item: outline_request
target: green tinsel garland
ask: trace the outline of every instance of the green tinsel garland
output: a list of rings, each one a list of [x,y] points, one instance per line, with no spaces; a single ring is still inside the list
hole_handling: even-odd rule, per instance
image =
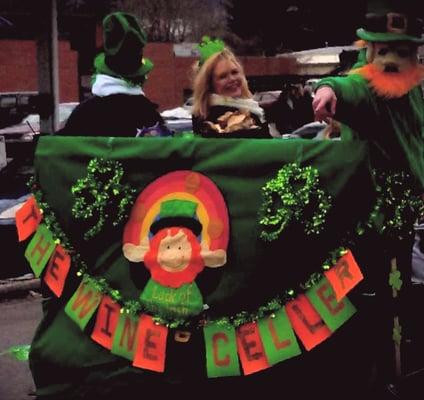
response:
[[[414,193],[413,188],[413,181],[410,175],[404,172],[400,172],[388,174],[384,172],[378,172],[373,169],[373,174],[376,184],[377,198],[373,209],[365,223],[358,224],[357,233],[362,234],[366,227],[377,229],[380,233],[389,238],[393,238],[401,240],[413,234],[413,224],[424,215],[424,203],[420,196]]]
[[[76,251],[67,237],[62,230],[60,225],[52,209],[47,203],[43,201],[43,196],[34,178],[33,177],[29,180],[28,184],[36,200],[37,204],[41,211],[43,216],[43,222],[47,227],[53,234],[55,244],[59,244],[65,249],[66,249],[71,258],[73,265],[79,265],[81,269],[88,270],[87,266],[80,256]]]
[[[101,293],[110,297],[121,306],[121,313],[130,314],[136,316],[142,313],[150,314],[139,299],[125,299],[122,295],[120,291],[111,287],[105,278],[91,276],[88,272],[87,264],[83,261],[70,242],[62,230],[53,211],[46,202],[43,201],[43,194],[33,178],[29,184],[39,207],[42,211],[43,215],[43,222],[52,233],[56,243],[61,245],[69,254],[72,260],[71,264],[77,268],[76,275],[82,278],[83,282],[89,283]],[[246,323],[256,321],[267,316],[273,316],[275,312],[282,308],[285,303],[296,298],[297,294],[310,288],[318,282],[323,276],[320,271],[311,275],[307,282],[300,284],[298,290],[290,289],[285,290],[282,294],[275,297],[259,308],[254,312],[242,311],[232,316],[220,318],[209,322],[204,314],[190,320],[174,318],[176,319],[165,318],[160,315],[152,315],[153,320],[157,323],[173,329],[182,328],[200,328],[206,323],[216,323],[224,327],[227,326],[236,328]],[[345,254],[347,250],[342,247],[331,252],[329,259],[324,262],[323,271],[328,269],[335,264],[338,258]]]
[[[260,224],[263,228],[259,237],[265,241],[272,241],[278,239],[281,233],[294,219],[303,225],[306,234],[317,234],[322,231],[325,221],[326,216],[331,206],[331,197],[325,194],[323,190],[318,187],[319,183],[319,177],[318,170],[309,166],[301,167],[294,163],[285,166],[278,171],[277,176],[266,183],[262,189],[263,199],[263,203],[260,212]]]
[[[77,219],[81,219],[87,221],[93,225],[84,235],[84,239],[88,240],[98,234],[103,228],[106,222],[112,222],[112,226],[117,226],[127,215],[128,208],[133,203],[135,192],[129,185],[120,183],[124,173],[121,163],[115,161],[96,158],[90,161],[87,168],[87,177],[78,180],[76,184],[72,186],[71,191],[75,197],[75,202],[72,210],[73,216]]]

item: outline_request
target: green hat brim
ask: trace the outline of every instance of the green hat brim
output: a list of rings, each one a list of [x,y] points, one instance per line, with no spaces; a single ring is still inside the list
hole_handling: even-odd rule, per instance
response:
[[[420,38],[404,34],[400,34],[389,32],[373,32],[367,31],[363,28],[359,28],[356,32],[359,38],[369,42],[382,42],[403,41],[407,41],[416,43],[420,44],[424,43],[424,38]]]
[[[105,59],[105,54],[103,52],[96,56],[94,63],[95,68],[97,73],[114,76],[117,77],[121,77],[127,79],[135,79],[143,77],[149,73],[153,68],[154,65],[151,60],[145,57],[142,58],[142,63],[137,71],[131,74],[125,74],[125,75],[113,70],[106,64]]]

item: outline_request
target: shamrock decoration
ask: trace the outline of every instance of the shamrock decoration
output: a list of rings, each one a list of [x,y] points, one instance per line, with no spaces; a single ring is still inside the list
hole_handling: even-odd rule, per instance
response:
[[[401,289],[403,283],[401,278],[401,274],[399,270],[398,271],[397,269],[391,272],[390,271],[389,280],[389,284],[392,288],[395,292],[395,290],[398,291]]]
[[[319,182],[318,171],[310,166],[305,167],[301,167],[294,163],[285,166],[279,170],[276,177],[267,182],[262,189],[263,199],[262,207],[260,213],[261,217],[259,222],[263,229],[260,235],[261,239],[268,241],[276,240],[284,229],[294,220],[304,224],[305,234],[318,234],[322,230],[326,216],[331,206],[330,203],[331,197],[318,187]]]
[[[421,198],[412,189],[414,186],[414,182],[411,176],[404,172],[392,173],[390,174],[380,171],[373,170],[373,175],[376,182],[377,199],[374,208],[369,217],[366,225],[371,228],[375,228],[382,234],[389,238],[402,239],[413,234],[412,227],[415,221],[423,215],[424,211],[424,204]],[[358,229],[362,230],[365,228],[361,226]]]
[[[93,237],[101,231],[108,220],[114,226],[118,225],[126,215],[127,208],[132,203],[135,191],[129,185],[120,183],[123,175],[123,169],[120,162],[95,158],[89,162],[87,169],[88,172],[86,177],[78,180],[76,184],[72,186],[71,191],[75,197],[75,202],[72,209],[72,212],[75,218],[85,220],[91,228],[84,234],[84,239],[87,240]]]
[[[225,44],[222,40],[218,39],[216,39],[212,40],[209,36],[203,36],[202,38],[202,42],[196,46],[200,54],[199,65],[201,65],[211,56],[216,53],[220,52],[225,49]]]

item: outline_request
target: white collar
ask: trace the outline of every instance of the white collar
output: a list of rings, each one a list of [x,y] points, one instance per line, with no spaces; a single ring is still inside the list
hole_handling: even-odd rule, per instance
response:
[[[142,95],[145,95],[140,85],[132,85],[126,81],[122,79],[113,77],[108,75],[100,74],[96,74],[95,81],[92,87],[92,92],[94,95],[102,97],[107,96],[114,94]]]

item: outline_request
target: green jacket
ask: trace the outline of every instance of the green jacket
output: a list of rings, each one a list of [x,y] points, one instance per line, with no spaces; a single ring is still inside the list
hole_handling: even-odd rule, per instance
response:
[[[353,74],[343,77],[330,77],[322,79],[316,87],[328,86],[333,89],[338,99],[336,109],[335,119],[347,125],[356,132],[359,138],[370,142],[371,160],[373,167],[382,168],[386,170],[411,172],[417,180],[422,191],[424,187],[424,103],[422,92],[418,86],[414,88],[401,98],[387,99],[376,95],[369,86],[367,80],[359,74]]]

